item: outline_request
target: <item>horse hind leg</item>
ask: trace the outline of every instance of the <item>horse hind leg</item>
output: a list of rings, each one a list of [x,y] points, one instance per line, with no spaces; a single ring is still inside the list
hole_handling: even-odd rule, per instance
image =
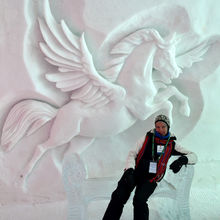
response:
[[[25,192],[27,189],[27,182],[33,171],[36,167],[40,161],[49,149],[48,146],[49,141],[50,143],[50,139],[48,139],[48,141],[37,146],[34,152],[34,153],[31,158],[19,174],[18,178],[15,181],[15,185],[19,186],[20,188],[20,185]]]
[[[34,152],[34,153],[31,158],[28,162],[28,163],[23,170],[23,172],[22,176],[26,179],[32,172],[34,168],[35,168],[38,163],[46,153],[49,150],[48,145],[49,147],[48,143],[50,143],[50,139],[47,139],[49,140],[37,146]]]
[[[184,115],[188,117],[190,114],[190,109],[188,101],[188,97],[184,95],[174,86],[169,86],[161,92],[157,94],[157,95],[154,100],[156,104],[157,103],[160,103],[164,101],[162,100],[168,100],[170,97],[175,96],[180,103],[181,105],[179,111],[182,115]]]
[[[16,185],[22,185],[23,189],[25,189],[27,185],[27,181],[30,176],[31,176],[36,166],[40,161],[47,151],[57,147],[61,146],[70,142],[73,137],[79,134],[80,130],[80,125],[81,121],[80,118],[75,117],[75,119],[71,121],[71,123],[66,122],[65,126],[61,126],[60,121],[58,116],[58,122],[57,124],[55,120],[50,133],[49,139],[45,142],[37,146],[32,157],[24,168],[22,172],[19,176],[19,178],[16,182]]]

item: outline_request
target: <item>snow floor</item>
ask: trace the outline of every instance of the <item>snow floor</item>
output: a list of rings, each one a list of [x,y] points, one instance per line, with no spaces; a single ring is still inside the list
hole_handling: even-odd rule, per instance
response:
[[[67,202],[64,195],[57,192],[53,194],[53,197],[56,202],[50,201],[51,196],[46,195],[40,197],[36,195],[31,197],[21,193],[12,189],[6,190],[2,185],[0,192],[0,220],[67,220]],[[191,188],[190,199],[191,220],[220,220],[220,190],[219,177],[213,174],[214,170],[218,170],[219,162],[214,166],[208,166],[207,164],[201,163],[196,166],[195,174]],[[93,201],[88,208],[89,218],[85,220],[101,220],[109,201]],[[132,203],[132,199],[130,199],[124,210],[121,220],[132,220],[133,210]],[[166,199],[164,203],[166,206],[160,208],[172,207],[172,203],[173,201],[167,201],[170,199]],[[150,206],[150,216],[158,214],[153,210],[154,206]],[[167,210],[167,213],[171,212],[176,210]],[[155,220],[167,220],[159,218]],[[162,199],[161,197],[156,199]],[[168,206],[168,202],[171,202]],[[78,220],[77,218],[72,220]]]
[[[32,204],[31,202],[25,203],[25,199],[21,204],[15,202],[11,204],[6,202],[7,198],[7,195],[1,196],[3,195],[1,192],[0,220],[65,220],[67,211],[67,205],[66,201],[53,202],[38,204]],[[220,188],[212,189],[206,189],[192,187],[191,191],[190,200],[191,220],[220,220]],[[101,220],[106,207],[109,201],[97,201],[92,203],[91,203],[88,209],[89,215],[89,220]],[[132,201],[131,199],[125,207],[121,220],[132,220]],[[157,214],[151,208],[150,216]],[[4,203],[2,200],[4,197]],[[10,198],[9,194],[8,198]]]
[[[190,199],[190,203],[191,215],[192,220],[220,220],[220,188],[218,189],[209,189],[193,188],[191,191]]]
[[[210,189],[202,190],[204,189],[193,188],[190,197],[190,204],[191,220],[220,220],[220,188],[218,191],[214,191]],[[103,212],[108,203],[105,201],[103,201],[99,203],[98,202],[94,203],[90,206],[89,215],[90,216],[88,220],[101,220],[102,216],[103,216]],[[121,220],[133,220],[132,215],[132,200],[130,200],[128,204],[125,206],[123,214],[121,218]],[[150,220],[152,215],[157,215],[157,214],[154,210],[150,210]],[[166,220],[166,218],[162,219],[158,217],[158,220]],[[153,219],[157,219],[155,216],[154,217]],[[95,213],[94,209],[96,209]]]

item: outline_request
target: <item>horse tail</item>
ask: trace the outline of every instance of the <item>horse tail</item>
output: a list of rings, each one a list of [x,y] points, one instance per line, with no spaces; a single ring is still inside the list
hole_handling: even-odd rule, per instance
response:
[[[2,132],[1,143],[1,147],[3,151],[10,151],[15,145],[22,137],[30,135],[33,133],[46,123],[56,116],[58,109],[44,102],[36,100],[24,100],[14,105],[10,111],[5,121]]]

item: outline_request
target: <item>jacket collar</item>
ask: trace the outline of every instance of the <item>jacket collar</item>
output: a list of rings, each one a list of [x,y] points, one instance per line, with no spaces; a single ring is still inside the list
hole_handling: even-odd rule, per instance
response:
[[[156,133],[155,134],[155,136],[160,138],[161,139],[168,139],[169,136],[170,136],[170,139],[176,140],[176,136],[172,133],[171,132],[167,133],[170,134],[167,136],[163,136],[159,134],[160,136],[160,137],[156,135]],[[155,129],[151,129],[153,130],[150,130],[150,133],[154,134],[152,133],[156,132],[156,131]]]

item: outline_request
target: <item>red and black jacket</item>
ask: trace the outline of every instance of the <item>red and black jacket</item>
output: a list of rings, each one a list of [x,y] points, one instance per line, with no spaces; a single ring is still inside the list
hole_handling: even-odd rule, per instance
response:
[[[144,180],[148,180],[151,182],[159,182],[163,177],[165,173],[168,161],[171,155],[185,155],[175,150],[175,142],[176,138],[175,136],[171,136],[164,152],[161,156],[157,152],[157,145],[163,145],[165,146],[168,140],[169,139],[160,139],[159,137],[154,137],[153,133],[151,130],[150,132],[148,132],[145,138],[145,140],[136,158],[136,162],[135,171],[137,179],[142,181]],[[153,160],[152,155],[152,142],[153,136],[154,138],[154,160],[157,161],[157,173],[155,174],[147,172],[149,171],[149,162]]]

